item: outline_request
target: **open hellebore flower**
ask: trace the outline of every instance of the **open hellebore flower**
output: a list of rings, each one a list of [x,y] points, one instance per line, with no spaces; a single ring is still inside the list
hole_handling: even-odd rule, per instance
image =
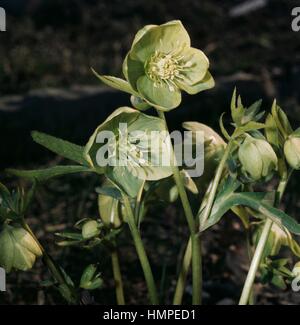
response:
[[[158,118],[146,115],[136,110],[126,107],[121,107],[109,116],[96,130],[85,147],[85,156],[90,165],[100,173],[104,173],[110,180],[115,185],[129,195],[134,197],[138,192],[144,180],[158,180],[169,176],[173,173],[170,164],[170,139],[168,134],[165,130],[164,122]]]
[[[181,90],[185,91],[190,94],[195,94],[199,92],[214,87],[214,81],[211,75],[208,71],[209,65],[209,61],[202,51],[191,47],[191,43],[189,35],[180,21],[176,20],[160,25],[147,25],[136,34],[133,44],[123,64],[123,72],[131,87],[150,105],[162,110],[167,111],[176,108],[181,103]]]
[[[13,268],[16,269],[25,271],[31,269],[37,257],[41,256],[42,252],[40,248],[30,233],[21,227],[15,227],[8,225],[4,225],[1,233],[0,234],[0,265],[7,271],[5,272],[10,272]]]
[[[291,136],[285,141],[284,146],[284,153],[287,161],[291,167],[298,170],[299,168],[300,170],[300,139],[299,137]]]
[[[244,171],[248,177],[249,175],[252,180],[257,181],[265,179],[272,175],[272,172],[277,169],[278,160],[276,155],[271,145],[266,141],[262,139],[258,139],[248,136],[241,145],[238,152],[238,156],[241,163],[243,171]]]

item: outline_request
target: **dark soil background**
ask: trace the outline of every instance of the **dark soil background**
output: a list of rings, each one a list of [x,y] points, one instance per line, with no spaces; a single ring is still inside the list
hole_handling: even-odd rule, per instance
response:
[[[8,167],[29,168],[54,165],[63,161],[33,143],[30,138],[30,130],[37,129],[83,145],[95,127],[118,106],[129,105],[129,96],[104,88],[91,73],[90,66],[104,74],[120,76],[122,62],[136,32],[146,24],[159,24],[174,19],[181,19],[191,35],[193,46],[204,50],[211,62],[211,71],[216,80],[216,89],[194,96],[185,96],[182,106],[168,114],[172,128],[178,128],[184,120],[197,120],[218,128],[218,118],[221,113],[229,110],[229,101],[235,84],[247,104],[262,97],[265,110],[269,108],[274,97],[286,111],[295,126],[299,126],[300,114],[300,34],[291,30],[291,11],[300,1],[268,0],[263,7],[236,17],[232,17],[232,8],[246,1],[172,0],[159,1],[149,0],[86,0],[7,0],[0,3],[7,11],[7,32],[0,32],[0,166],[2,170]],[[102,182],[93,176],[75,175],[52,180],[39,191],[28,218],[29,222],[50,252],[72,277],[78,283],[83,267],[98,260],[105,282],[104,288],[93,293],[96,303],[112,305],[115,301],[110,262],[106,249],[89,251],[76,248],[60,249],[55,244],[55,232],[71,228],[80,218],[97,216],[95,186]],[[242,226],[234,216],[229,215],[204,235],[204,304],[233,304],[237,302],[248,265],[245,243],[245,236]],[[179,264],[178,253],[182,251],[188,234],[179,204],[150,209],[143,225],[143,236],[164,301],[170,302],[175,285],[176,273]],[[25,273],[13,273],[8,276],[8,291],[4,294],[0,293],[0,304],[45,304],[64,303],[53,289],[42,290],[40,282],[50,277],[39,261],[31,272]],[[119,239],[127,302],[132,304],[147,303],[146,290],[139,264],[132,246],[129,233],[125,230]],[[292,292],[290,288],[284,291],[259,284],[255,287],[258,304],[300,304],[300,295]],[[296,174],[291,182],[283,204],[293,216],[299,215],[299,178]],[[10,178],[3,171],[0,179],[12,188],[18,184],[29,185],[21,181]],[[191,287],[188,285],[184,303],[191,303]]]

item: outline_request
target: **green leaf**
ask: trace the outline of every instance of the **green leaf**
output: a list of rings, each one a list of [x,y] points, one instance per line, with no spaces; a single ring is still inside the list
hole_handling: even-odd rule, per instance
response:
[[[241,124],[241,121],[243,117],[245,109],[244,108],[241,101],[241,100],[240,96],[237,104],[237,91],[235,87],[232,97],[231,102],[231,113],[233,122],[238,126]]]
[[[229,141],[231,138],[226,129],[224,126],[223,121],[223,116],[225,115],[225,111],[224,114],[223,112],[219,120],[219,123],[221,131],[224,137]]]
[[[261,123],[252,121],[244,125],[237,128],[233,135],[233,137],[237,137],[244,134],[244,133],[260,129],[264,128],[267,126],[263,123]]]
[[[41,132],[33,131],[32,133],[32,137],[35,142],[45,147],[49,150],[63,157],[76,162],[81,165],[88,166],[87,162],[84,158],[84,147],[80,146],[64,140],[51,136]]]
[[[122,79],[116,77],[104,75],[99,75],[93,68],[92,71],[96,76],[99,79],[108,86],[116,89],[133,95],[138,96],[138,93],[132,88],[128,82]]]
[[[300,224],[298,224],[296,220],[291,217],[284,212],[264,202],[267,193],[261,192],[255,192],[233,193],[238,188],[239,184],[237,181],[230,180],[225,183],[224,188],[220,192],[217,197],[213,206],[211,214],[206,223],[201,225],[201,231],[203,231],[217,223],[228,210],[235,206],[239,206],[240,205],[249,207],[259,212],[266,217],[269,218],[279,226],[284,229],[284,227],[288,229],[292,234],[300,235]],[[200,215],[200,225],[201,223],[201,216],[202,212]]]
[[[293,130],[287,117],[284,111],[277,105],[276,100],[274,100],[272,107],[272,114],[277,126],[282,134],[283,137],[286,138],[293,132]]]
[[[37,181],[39,182],[43,182],[48,180],[54,177],[62,176],[64,175],[82,172],[90,172],[92,171],[88,168],[84,166],[74,166],[70,165],[68,166],[57,166],[45,169],[35,170],[23,170],[11,169],[7,169],[6,172],[15,176],[28,179]]]
[[[96,192],[101,195],[108,196],[113,198],[117,200],[121,200],[122,198],[122,194],[119,189],[112,185],[104,185],[104,186],[96,188]]]
[[[272,114],[268,114],[268,115],[265,122],[266,127],[265,130],[265,134],[268,141],[271,144],[275,147],[278,148],[281,146],[283,146],[283,139],[276,124],[276,122]]]
[[[79,241],[83,240],[82,234],[80,233],[66,232],[62,232],[60,233],[55,233],[56,236],[61,238],[70,239],[74,240]]]

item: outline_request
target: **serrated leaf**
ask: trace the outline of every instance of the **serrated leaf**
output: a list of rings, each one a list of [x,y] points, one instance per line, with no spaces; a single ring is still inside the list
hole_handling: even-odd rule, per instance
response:
[[[72,143],[41,132],[33,131],[32,133],[32,137],[35,142],[43,146],[49,150],[63,157],[76,162],[81,165],[88,166],[88,164],[84,157],[84,147],[77,145]]]
[[[259,212],[266,217],[269,218],[279,226],[284,229],[284,227],[288,229],[292,234],[300,235],[300,224],[298,224],[296,220],[291,217],[284,212],[268,204],[264,203],[264,200],[267,194],[263,192],[254,192],[234,193],[233,188],[239,183],[229,181],[223,190],[221,190],[217,197],[213,206],[211,214],[205,225],[201,224],[201,213],[200,216],[201,231],[203,231],[217,223],[228,210],[235,206],[246,206],[251,208]]]
[[[266,127],[267,126],[263,123],[261,123],[252,121],[243,126],[238,127],[235,132],[234,131],[233,137],[237,137],[247,132],[248,132],[261,129]]]
[[[235,87],[231,101],[231,113],[233,122],[238,126],[241,124],[241,121],[244,115],[244,112],[245,110],[242,104],[241,98],[239,95],[237,101],[237,91]]]
[[[7,169],[6,172],[8,173],[15,176],[32,180],[40,182],[43,182],[55,177],[61,176],[69,174],[84,172],[91,172],[90,168],[83,166],[76,166],[69,165],[67,166],[59,166],[51,167],[46,169],[34,170],[27,170]]]

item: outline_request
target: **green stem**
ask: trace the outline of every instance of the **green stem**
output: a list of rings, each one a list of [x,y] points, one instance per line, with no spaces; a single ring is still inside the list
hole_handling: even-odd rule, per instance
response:
[[[125,195],[123,195],[123,200],[126,211],[127,217],[127,221],[129,225],[133,239],[137,252],[144,274],[148,289],[150,298],[151,304],[155,305],[159,304],[159,301],[155,283],[153,275],[149,261],[145,251],[143,243],[138,229],[135,220],[134,216],[128,197]]]
[[[59,267],[56,264],[52,258],[45,250],[29,226],[23,218],[22,226],[31,234],[31,235],[39,246],[42,252],[43,256],[43,261],[44,263],[48,268],[53,277],[59,285],[64,285],[65,289],[68,290],[68,297],[70,297],[69,303],[74,303],[78,302],[78,298],[76,293],[74,289],[70,287],[68,283],[66,281],[63,273]]]
[[[112,266],[115,284],[116,296],[118,306],[119,305],[125,305],[125,300],[124,295],[123,284],[120,266],[118,253],[117,248],[114,248],[111,253]]]
[[[210,190],[205,208],[202,217],[201,216],[200,226],[201,228],[201,223],[203,226],[209,217],[211,212],[211,211],[215,198],[220,181],[226,164],[228,158],[234,143],[234,141],[230,140],[227,145],[222,158],[219,164],[214,177],[213,181],[211,185]],[[201,211],[199,211],[198,215],[199,215]]]
[[[191,239],[192,259],[192,266],[193,288],[193,305],[201,305],[202,287],[202,266],[201,243],[200,234],[198,233],[194,217],[188,198],[178,166],[177,165],[175,155],[172,144],[171,146],[172,150],[171,155],[171,165],[175,181],[183,207],[189,228],[190,232]],[[168,128],[164,112],[157,110],[159,117],[165,122],[165,128],[168,132]]]
[[[233,145],[233,140],[230,140],[228,144],[221,160],[215,173],[214,179],[209,185],[207,202],[205,208],[204,216],[201,220],[200,227],[202,222],[207,220],[210,214],[212,207],[217,191],[217,189],[225,167],[225,165],[230,153]],[[186,283],[187,275],[191,262],[191,248],[192,250],[190,239],[186,248],[183,260],[183,264],[178,279],[173,302],[176,306],[182,303],[183,296],[185,284]],[[198,214],[198,218],[202,210],[205,202],[203,201],[201,205]],[[207,197],[205,194],[204,199]]]
[[[242,293],[240,298],[239,305],[247,305],[249,301],[251,295],[252,289],[255,279],[263,254],[273,223],[273,221],[268,218],[264,225],[263,230],[253,256],[251,263],[243,289]],[[278,186],[277,192],[277,196],[275,206],[278,206],[280,202],[286,188],[291,173],[288,175],[284,175]]]
[[[188,272],[189,271],[192,258],[192,245],[191,240],[190,238],[186,247],[182,264],[181,268],[177,282],[174,296],[173,300],[173,304],[176,305],[181,305],[185,288]]]

